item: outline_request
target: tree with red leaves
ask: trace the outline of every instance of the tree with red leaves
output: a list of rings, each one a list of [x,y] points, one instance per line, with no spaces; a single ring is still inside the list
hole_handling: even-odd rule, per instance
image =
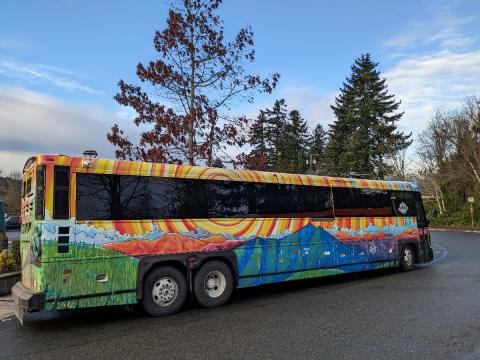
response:
[[[232,41],[225,41],[223,23],[217,13],[221,0],[185,0],[173,4],[169,11],[166,29],[155,32],[154,41],[155,50],[160,54],[160,59],[137,65],[137,74],[142,83],[146,84],[143,89],[139,86],[119,81],[119,91],[113,98],[122,105],[131,107],[138,113],[134,120],[135,125],[148,129],[140,134],[139,144],[134,144],[116,123],[107,136],[108,140],[117,147],[115,154],[117,158],[158,162],[169,162],[195,164],[202,160],[210,166],[215,159],[215,152],[224,150],[226,146],[241,146],[245,143],[244,130],[247,126],[248,120],[244,117],[231,117],[224,113],[233,103],[242,100],[253,101],[253,95],[255,91],[271,93],[279,79],[279,74],[275,73],[266,78],[245,73],[244,63],[254,62],[253,31],[249,26],[240,29]]]

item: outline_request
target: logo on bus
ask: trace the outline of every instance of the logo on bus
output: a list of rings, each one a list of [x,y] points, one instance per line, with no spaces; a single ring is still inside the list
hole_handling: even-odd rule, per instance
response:
[[[398,210],[401,214],[405,215],[406,214],[408,210],[408,206],[404,203],[406,202],[401,202],[398,208]]]

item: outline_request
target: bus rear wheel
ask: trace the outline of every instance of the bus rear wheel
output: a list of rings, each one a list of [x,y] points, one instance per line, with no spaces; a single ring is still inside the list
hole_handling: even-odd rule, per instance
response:
[[[187,296],[187,285],[184,275],[176,268],[169,266],[163,266],[155,269],[150,272],[145,279],[143,286],[143,296],[142,300],[145,311],[153,316],[160,316],[172,314],[178,312],[184,304]]]
[[[233,276],[229,267],[224,262],[214,260],[206,263],[199,269],[194,278],[194,294],[198,303],[203,306],[209,308],[221,306],[227,302],[231,296],[233,289]]]
[[[400,267],[402,271],[409,271],[413,269],[414,267],[414,262],[415,256],[413,248],[411,245],[406,245],[401,247],[400,260]]]

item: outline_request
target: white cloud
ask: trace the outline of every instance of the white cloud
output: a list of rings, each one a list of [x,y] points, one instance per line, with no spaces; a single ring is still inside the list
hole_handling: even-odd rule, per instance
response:
[[[334,118],[334,114],[330,107],[330,105],[334,103],[335,93],[320,93],[311,87],[307,86],[291,85],[280,90],[281,97],[285,98],[290,110],[296,109],[300,111],[301,115],[308,121],[309,127],[312,130],[317,124],[321,124],[326,131],[328,128],[328,124],[333,122]]]
[[[285,99],[287,104],[287,111],[295,110],[299,110],[303,118],[307,120],[310,129],[313,129],[317,124],[321,124],[326,130],[329,124],[334,120],[334,114],[329,105],[333,104],[336,93],[327,92],[323,93],[316,91],[313,87],[299,84],[289,84],[291,85],[282,86],[272,95],[268,95],[268,101],[265,96],[260,102],[237,108],[238,112],[245,114],[249,119],[255,119],[258,115],[260,110],[271,108],[277,99]]]
[[[478,37],[476,33],[472,33],[471,26],[480,21],[480,16],[476,15],[460,17],[456,15],[456,4],[452,2],[434,2],[427,5],[417,16],[417,20],[407,23],[403,31],[388,39],[383,44],[383,49],[388,51],[387,58],[396,63],[382,74],[387,78],[390,92],[396,95],[396,99],[402,100],[402,110],[405,110],[405,115],[399,124],[400,129],[408,132],[412,131],[414,136],[424,129],[433,115],[436,108],[447,110],[456,108],[466,96],[478,93],[480,86],[480,52],[478,48]]]
[[[79,75],[71,71],[61,68],[43,64],[32,64],[6,59],[0,58],[0,75],[10,78],[19,79],[31,84],[49,83],[68,91],[78,91],[93,95],[97,95],[101,93],[89,86],[83,84],[76,80],[79,76]]]
[[[431,46],[438,46],[443,49],[447,49],[464,48],[473,44],[476,42],[476,37],[466,34],[463,30],[465,26],[480,21],[480,16],[456,17],[452,15],[453,9],[447,5],[441,7],[437,7],[422,15],[422,21],[411,21],[402,33],[386,39],[383,43],[383,47],[390,51],[393,50],[397,51],[426,45]],[[423,19],[430,19],[426,21]]]
[[[21,170],[27,158],[35,154],[52,154],[81,155],[85,149],[96,149],[100,157],[113,158],[114,147],[107,141],[106,136],[114,122],[122,122],[122,126],[126,127],[131,134],[135,134],[135,129],[131,129],[118,118],[113,111],[98,107],[60,101],[58,99],[18,87],[0,86],[0,169],[7,172]]]
[[[396,98],[402,100],[402,107],[405,111],[405,115],[400,124],[401,128],[416,133],[424,129],[434,112],[435,108],[455,108],[466,96],[474,94],[480,89],[480,51],[457,53],[446,51],[441,51],[434,54],[408,57],[398,62],[396,66],[384,73],[391,92],[396,95]]]

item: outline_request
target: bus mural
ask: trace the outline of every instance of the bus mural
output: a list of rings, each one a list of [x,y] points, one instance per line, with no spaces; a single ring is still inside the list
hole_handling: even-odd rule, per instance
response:
[[[227,301],[234,287],[244,287],[298,279],[399,266],[408,271],[414,264],[433,260],[431,244],[419,191],[414,183],[341,178],[124,161],[44,155],[31,158],[25,166],[23,184],[21,248],[22,254],[22,281],[11,290],[18,307],[17,315],[22,322],[24,311],[59,310],[82,307],[142,303],[149,314],[158,315],[173,313],[181,308],[188,292],[192,292],[200,304],[209,307],[218,306]]]

